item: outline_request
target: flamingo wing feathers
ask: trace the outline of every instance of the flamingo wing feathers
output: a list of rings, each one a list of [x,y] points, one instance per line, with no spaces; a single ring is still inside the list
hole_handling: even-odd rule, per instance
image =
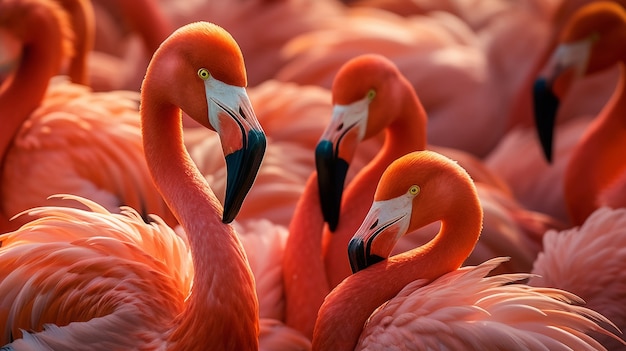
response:
[[[583,303],[577,296],[560,290],[544,288],[532,288],[515,282],[529,277],[529,274],[510,274],[486,276],[507,258],[494,258],[477,266],[465,267],[447,274],[429,284],[424,280],[418,280],[406,286],[396,297],[377,309],[369,319],[360,338],[358,349],[381,350],[391,345],[406,350],[456,349],[473,350],[597,350],[603,347],[585,332],[602,330],[596,322],[611,324],[605,317],[591,310],[569,303]]]
[[[113,214],[90,200],[68,195],[66,201],[76,200],[90,210],[84,210],[67,207],[43,207],[31,210],[29,214],[39,217],[16,231],[0,236],[0,265],[4,268],[0,273],[0,293],[3,298],[0,307],[0,343],[6,343],[21,336],[20,330],[29,330],[33,338],[25,338],[24,342],[39,338],[39,332],[46,328],[42,335],[48,345],[62,345],[73,347],[71,338],[58,340],[55,336],[74,334],[61,333],[49,324],[78,331],[85,329],[94,332],[93,340],[109,339],[104,343],[113,346],[114,340],[123,339],[146,330],[155,330],[154,335],[140,337],[163,339],[157,332],[168,330],[167,322],[181,311],[192,286],[193,268],[190,252],[185,242],[159,218],[154,217],[152,224],[146,224],[138,213],[127,207],[119,214]],[[153,325],[148,328],[141,321],[152,321]],[[122,331],[129,334],[115,336],[107,333],[118,333]]]

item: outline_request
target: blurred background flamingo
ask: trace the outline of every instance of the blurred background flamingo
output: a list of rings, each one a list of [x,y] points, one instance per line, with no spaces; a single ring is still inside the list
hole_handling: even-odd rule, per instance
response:
[[[626,57],[626,49],[615,45],[626,40],[626,9],[614,2],[596,2],[583,7],[573,16],[564,29],[557,48],[542,77],[538,78],[538,86],[546,84],[545,92],[538,89],[536,100],[537,127],[539,131],[540,140],[547,159],[551,159],[553,131],[559,99],[567,93],[572,80],[581,75],[591,74],[615,66],[619,66],[619,81],[611,98],[587,128],[579,141],[574,147],[564,174],[564,196],[569,216],[574,224],[581,224],[597,208],[604,205],[616,208],[626,206],[623,192],[626,182],[626,165],[623,161],[623,156],[626,151],[626,127],[624,122],[626,113],[626,68],[624,64]],[[554,106],[549,106],[543,95],[553,95]]]
[[[157,214],[171,225],[177,223],[153,185],[143,155],[138,109],[139,105],[137,93],[120,91],[107,93],[93,93],[87,86],[74,84],[61,77],[50,79],[60,72],[63,61],[71,57],[73,32],[67,13],[54,1],[45,0],[11,1],[1,3],[0,27],[22,44],[20,62],[12,77],[6,81],[0,93],[0,109],[4,126],[1,133],[2,177],[1,187],[3,216],[9,218],[22,211],[47,203],[46,198],[52,194],[65,193],[82,196],[98,202],[110,211],[117,212],[120,205],[130,205],[147,218],[147,214]],[[72,14],[76,17],[84,14],[85,21],[93,17],[88,14],[90,7],[81,6]],[[15,228],[27,218],[23,217],[15,221],[1,224],[6,230]]]

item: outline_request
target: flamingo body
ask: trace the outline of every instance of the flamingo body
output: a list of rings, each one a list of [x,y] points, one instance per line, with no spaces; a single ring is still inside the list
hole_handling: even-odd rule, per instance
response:
[[[132,206],[147,219],[149,214],[157,214],[172,226],[177,223],[154,186],[143,155],[138,94],[123,91],[95,94],[85,86],[68,82],[61,78],[48,80],[59,72],[63,59],[69,57],[72,33],[66,12],[53,1],[32,0],[23,2],[6,1],[2,5],[3,17],[0,21],[0,27],[17,36],[24,48],[20,63],[0,97],[0,107],[5,125],[2,132],[2,181],[1,188],[3,217],[9,218],[27,209],[46,204],[46,198],[55,193],[67,193],[93,199],[111,211],[116,211],[122,205]],[[2,223],[4,231],[15,229],[27,219],[23,217],[15,221]],[[19,16],[21,10],[24,22],[14,22],[9,15]],[[38,62],[39,55],[50,56],[45,63]],[[46,30],[46,35],[35,35],[41,26]]]
[[[34,348],[71,349],[89,348],[95,343],[94,349],[177,349],[191,350],[218,349],[254,350],[259,348],[259,308],[254,279],[245,252],[234,228],[228,224],[233,220],[253,182],[265,149],[265,138],[245,91],[246,77],[242,54],[233,38],[222,28],[206,22],[198,22],[180,28],[164,41],[151,60],[142,85],[140,114],[145,158],[154,183],[181,225],[183,234],[177,235],[156,217],[153,224],[147,224],[131,209],[120,215],[112,214],[90,200],[74,197],[92,210],[53,207],[32,210],[39,218],[1,237],[0,260],[4,269],[0,291],[9,290],[0,300],[10,324],[2,326],[7,349]],[[197,122],[219,134],[229,176],[223,207],[193,163],[183,144],[181,109]],[[59,250],[42,249],[35,262],[23,252],[43,244]],[[34,280],[19,273],[36,271]],[[17,340],[21,329],[29,331]],[[53,285],[48,276],[56,277]]]
[[[500,349],[605,350],[600,343],[585,333],[595,331],[618,338],[597,323],[612,323],[600,314],[577,304],[583,302],[575,295],[558,289],[536,288],[513,282],[528,278],[529,274],[486,275],[505,259],[496,258],[475,267],[459,268],[478,240],[482,223],[482,210],[474,184],[466,172],[454,162],[433,152],[420,151],[408,154],[392,163],[381,177],[371,209],[348,246],[351,265],[356,273],[348,277],[331,292],[320,309],[313,339],[313,350],[385,349],[391,347],[413,350],[441,349],[496,350]],[[441,228],[433,240],[408,252],[388,257],[395,243],[406,233],[438,220],[442,220]]]
[[[626,326],[626,314],[622,306],[626,293],[626,272],[620,264],[626,260],[626,242],[626,208],[613,209],[602,207],[592,213],[581,226],[561,231],[551,230],[546,233],[543,240],[543,251],[538,255],[532,271],[533,275],[529,281],[529,285],[540,287],[551,287],[567,290],[581,297],[585,302],[585,306],[601,313],[612,321],[622,331]],[[608,350],[624,350],[626,346],[610,337],[599,334],[598,338]]]

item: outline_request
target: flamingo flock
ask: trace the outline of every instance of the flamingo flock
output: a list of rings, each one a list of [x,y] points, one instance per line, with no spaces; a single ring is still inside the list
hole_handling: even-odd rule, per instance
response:
[[[626,66],[626,2],[616,0],[491,0],[469,1],[354,0],[213,1],[133,0],[0,0],[0,351],[69,350],[626,350]]]

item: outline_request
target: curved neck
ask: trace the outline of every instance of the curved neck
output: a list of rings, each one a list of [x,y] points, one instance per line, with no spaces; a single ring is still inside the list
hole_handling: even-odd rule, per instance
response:
[[[413,281],[419,279],[433,280],[451,271],[458,269],[474,248],[482,227],[482,210],[475,192],[462,197],[471,201],[458,204],[448,210],[441,220],[442,224],[440,231],[432,241],[423,246],[395,256],[348,277],[329,294],[319,312],[313,340],[313,350],[354,350],[366,321],[378,307],[398,294],[400,290]]]
[[[360,226],[368,211],[373,199],[377,184],[382,174],[391,163],[398,158],[408,153],[426,148],[427,140],[426,133],[427,117],[422,105],[410,86],[406,86],[402,91],[404,95],[397,98],[402,105],[400,115],[396,116],[386,130],[385,142],[381,150],[373,160],[361,170],[347,186],[342,201],[338,226],[332,234],[328,229],[325,230],[324,239],[327,244],[324,255],[329,283],[331,287],[335,286],[351,273],[347,255],[347,245],[352,236]]]
[[[89,81],[87,61],[89,52],[93,49],[95,40],[95,22],[93,9],[90,1],[82,0],[59,0],[60,3],[70,16],[72,26],[75,37],[74,40],[74,55],[70,61],[68,69],[68,74],[72,82],[77,84],[88,85]]]
[[[286,243],[283,259],[283,273],[286,302],[286,324],[291,327],[301,332],[311,340],[317,313],[325,297],[330,291],[322,258],[322,232],[324,225],[324,221],[320,206],[317,173],[313,173],[307,181],[304,192],[297,204],[289,229],[289,236]]]
[[[142,90],[141,116],[146,159],[157,187],[170,208],[187,233],[193,259],[195,274],[191,295],[187,299],[184,311],[173,322],[169,342],[177,349],[226,349],[249,350],[258,349],[258,305],[253,277],[242,247],[232,227],[221,222],[222,206],[194,164],[184,147],[182,133],[181,112],[177,107],[165,101],[164,96],[152,83],[153,79],[147,74]]]
[[[62,47],[63,37],[60,22],[48,11],[30,11],[26,17],[17,24],[20,28],[3,28],[9,32],[26,32],[26,38],[21,38],[24,42],[21,62],[10,84],[0,95],[0,119],[2,123],[0,130],[0,165],[4,163],[4,157],[21,125],[28,119],[30,115],[39,105],[45,94],[50,78],[60,70],[63,53]],[[37,33],[33,33],[29,28],[37,28]]]
[[[565,178],[565,188],[564,193],[568,210],[574,224],[580,225],[594,210],[603,205],[598,199],[604,189],[611,185],[626,169],[624,162],[624,151],[626,147],[626,69],[624,63],[620,63],[620,77],[616,88],[610,99],[590,125],[579,142],[567,167]]]
[[[151,0],[136,0],[132,1],[122,0],[115,0],[117,8],[122,11],[122,16],[126,19],[132,30],[138,32],[143,40],[144,46],[149,54],[152,55],[160,45],[171,33],[172,27],[158,5],[157,1]]]

